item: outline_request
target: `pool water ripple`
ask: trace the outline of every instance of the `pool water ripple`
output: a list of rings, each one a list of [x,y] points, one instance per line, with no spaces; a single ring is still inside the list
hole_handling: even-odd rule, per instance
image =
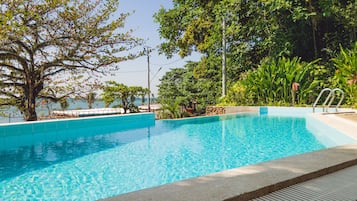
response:
[[[219,117],[210,117],[188,120],[166,121],[157,121],[154,126],[91,136],[68,140],[49,142],[0,151],[0,199],[6,200],[95,200],[154,186],[160,185],[224,170],[257,163],[325,148],[305,127],[305,118],[272,117],[264,115],[232,115]]]

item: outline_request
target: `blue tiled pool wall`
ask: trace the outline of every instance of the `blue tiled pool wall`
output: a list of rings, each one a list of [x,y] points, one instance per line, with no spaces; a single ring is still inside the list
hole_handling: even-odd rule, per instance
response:
[[[132,130],[144,128],[147,128],[155,125],[155,117],[154,113],[147,113],[143,114],[117,115],[101,117],[93,117],[64,120],[58,120],[38,122],[28,122],[4,125],[0,125],[0,148],[5,148],[11,144],[11,148],[15,144],[19,146],[27,145],[37,141],[45,142],[46,141],[55,141],[70,138],[75,138],[86,137],[100,134],[101,133],[108,133],[126,130]],[[333,141],[342,142],[338,144],[344,144],[352,139],[342,134],[337,131],[313,118],[307,118],[312,112],[311,108],[276,107],[260,107],[260,115],[305,118],[307,127],[312,133],[316,133],[316,137],[324,141],[323,144],[332,144]],[[172,122],[173,126],[184,125],[189,120],[191,124],[200,123],[203,121],[207,121],[206,118],[196,118],[193,122],[191,118]],[[220,121],[221,118],[237,118],[237,115],[229,116],[222,115],[224,116],[208,117],[212,121]],[[321,135],[326,135],[331,139],[322,138]],[[170,124],[170,120],[164,120],[165,124]],[[76,132],[77,129],[81,129],[81,132]]]
[[[260,113],[261,115],[278,116],[300,117],[304,117],[308,114],[312,113],[312,108],[310,107],[280,107],[268,106],[270,107],[261,106],[260,109]],[[316,108],[316,112],[322,112],[322,108]]]
[[[92,117],[73,119],[47,121],[31,122],[23,122],[19,123],[11,124],[0,125],[0,137],[6,135],[6,136],[13,135],[13,136],[30,134],[37,133],[51,132],[55,130],[60,130],[81,128],[100,127],[100,126],[104,127],[107,125],[120,124],[120,129],[128,129],[144,127],[156,124],[155,123],[155,117],[154,113],[140,113],[142,114],[118,115],[109,116],[101,117]],[[296,117],[305,118],[308,114],[312,113],[312,108],[294,107],[270,107],[261,106],[259,110],[259,115],[278,116]],[[198,117],[194,119],[190,118],[180,120],[180,123],[184,124],[188,121],[191,123],[199,123],[203,121],[208,121]],[[229,118],[232,116],[228,115],[227,117],[223,116],[209,117],[211,121],[218,121],[222,118]],[[320,112],[320,108],[318,108],[316,112]],[[177,125],[177,121],[173,124]],[[231,118],[237,118],[235,116]],[[168,124],[170,120],[166,122]]]
[[[34,142],[43,142],[77,138],[97,135],[101,133],[108,133],[126,130],[146,128],[155,125],[155,117],[154,113],[146,113],[144,114],[116,115],[101,117],[93,117],[73,119],[30,122],[12,124],[2,125],[0,127],[0,148],[5,148],[9,146],[14,147],[28,145]],[[76,131],[81,128],[81,133]]]
[[[170,120],[160,120],[164,122],[165,122],[166,125],[170,125],[170,124],[174,125],[175,129],[178,125],[184,125],[188,123],[191,124],[200,124],[204,123],[213,122],[230,119],[243,118],[249,116],[256,116],[260,114],[254,113],[231,113],[229,114],[218,115],[212,116],[206,116],[191,118],[176,119]]]

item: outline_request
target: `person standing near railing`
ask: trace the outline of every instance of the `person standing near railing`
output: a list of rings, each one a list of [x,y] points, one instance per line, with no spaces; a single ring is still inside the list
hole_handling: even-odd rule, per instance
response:
[[[291,89],[292,95],[292,103],[293,107],[295,105],[296,95],[297,92],[299,88],[300,84],[296,82],[293,82],[292,85]]]

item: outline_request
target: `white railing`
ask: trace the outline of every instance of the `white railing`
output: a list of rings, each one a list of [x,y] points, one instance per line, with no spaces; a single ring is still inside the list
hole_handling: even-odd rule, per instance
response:
[[[74,110],[68,110],[62,111],[58,110],[52,111],[52,115],[57,116],[55,115],[62,116],[69,116],[73,117],[88,116],[101,115],[118,114],[122,114],[124,113],[124,109],[120,108],[100,108],[96,109],[92,109]],[[128,110],[127,112],[129,112]]]
[[[328,110],[336,97],[336,93],[337,91],[341,93],[341,96],[339,101],[335,108],[336,112],[338,112],[338,108],[339,108],[344,98],[344,93],[341,89],[337,88],[333,89],[328,88],[324,88],[319,94],[313,105],[313,112],[315,112],[315,108],[316,108],[319,101],[323,94],[327,91],[329,92],[328,95],[322,105],[323,109],[323,112],[328,112]]]

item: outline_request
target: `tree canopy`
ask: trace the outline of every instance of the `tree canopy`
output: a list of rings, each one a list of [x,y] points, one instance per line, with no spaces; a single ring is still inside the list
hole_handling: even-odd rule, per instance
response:
[[[208,55],[221,53],[222,25],[222,19],[226,21],[227,48],[230,55],[241,60],[241,56],[258,64],[262,57],[280,54],[299,56],[305,61],[310,61],[320,57],[327,58],[329,52],[339,50],[338,44],[349,47],[350,43],[356,40],[357,16],[357,1],[340,1],[334,0],[330,1],[320,0],[316,1],[308,0],[261,0],[257,1],[225,0],[220,1],[192,0],[187,1],[173,0],[174,7],[170,9],[161,8],[155,15],[155,19],[160,25],[159,32],[161,37],[166,40],[160,46],[160,51],[169,57],[176,53],[184,57],[188,55],[194,50]]]
[[[303,81],[307,81],[300,89],[307,89],[299,102],[308,104],[312,101],[320,89],[328,84],[333,84],[330,78],[334,76],[336,68],[331,59],[340,53],[340,46],[344,48],[351,48],[357,37],[357,1],[346,0],[342,1],[334,0],[330,1],[322,0],[261,0],[255,1],[233,0],[190,0],[186,1],[178,0],[172,0],[174,7],[169,9],[161,8],[154,17],[159,24],[159,33],[163,40],[160,46],[160,52],[169,57],[177,54],[184,58],[195,51],[202,54],[201,60],[197,64],[190,68],[185,67],[186,73],[191,74],[200,79],[201,86],[197,85],[188,85],[197,92],[206,91],[207,85],[212,87],[206,92],[209,97],[215,93],[220,93],[221,86],[216,84],[222,82],[221,63],[223,50],[222,39],[226,42],[227,62],[227,83],[229,87],[234,87],[238,90],[248,90],[254,88],[254,82],[250,83],[250,87],[242,89],[242,85],[248,85],[247,76],[251,79],[264,79],[276,75],[281,75],[280,79],[284,79],[286,89],[281,89],[285,95],[272,96],[272,100],[263,100],[264,104],[273,101],[291,102],[290,91],[293,80],[283,75],[287,70],[293,77],[308,71]],[[170,92],[161,92],[159,99],[173,99]],[[220,94],[214,96],[214,104],[220,101]],[[263,101],[257,99],[249,104],[258,104]],[[167,73],[177,74],[178,70]],[[253,96],[263,96],[263,94],[256,94]],[[262,76],[255,77],[260,72]],[[316,74],[316,79],[310,76]],[[162,84],[161,88],[169,85]],[[309,90],[313,94],[307,95]],[[182,77],[189,76],[181,74]],[[274,73],[269,70],[276,70]],[[183,95],[187,98],[190,95]]]
[[[86,72],[101,73],[108,73],[118,69],[117,63],[123,61],[135,58],[139,54],[130,51],[142,41],[131,36],[131,31],[124,31],[124,22],[129,13],[116,13],[119,4],[118,0],[94,1],[72,0],[43,0],[39,1],[5,0],[0,2],[0,16],[6,16],[1,18],[0,23],[1,30],[0,37],[0,97],[4,97],[3,104],[17,106],[24,115],[25,120],[37,120],[37,115],[35,109],[36,99],[42,98],[57,99],[56,94],[46,93],[46,88],[54,88],[54,83],[58,84],[57,80],[72,75],[82,75]]]

